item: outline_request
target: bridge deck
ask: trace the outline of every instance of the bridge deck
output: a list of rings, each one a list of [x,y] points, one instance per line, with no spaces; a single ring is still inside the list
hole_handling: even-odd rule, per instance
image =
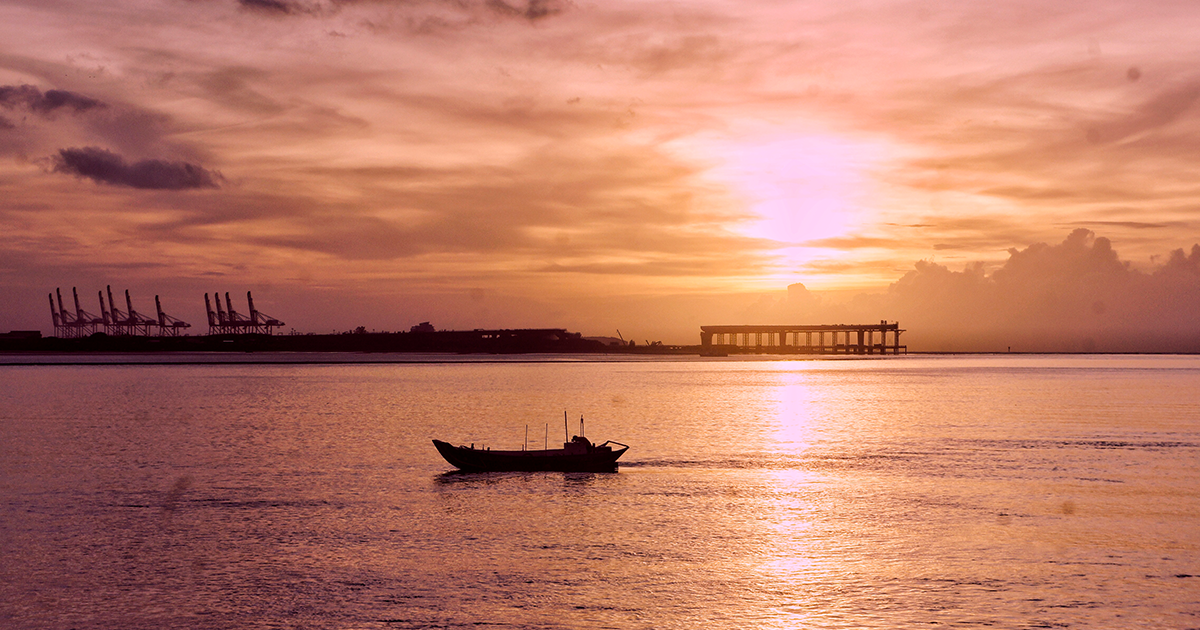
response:
[[[898,342],[902,330],[897,322],[882,321],[877,324],[767,325],[701,326],[701,344],[703,348],[728,352],[745,352],[791,354],[899,354],[908,350]]]

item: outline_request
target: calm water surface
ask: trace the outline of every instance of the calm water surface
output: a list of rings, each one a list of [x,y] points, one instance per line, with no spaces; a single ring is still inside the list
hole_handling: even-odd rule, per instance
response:
[[[1200,612],[1200,357],[914,357],[877,360],[769,361],[722,360],[454,362],[372,365],[57,365],[0,367],[0,628],[877,628],[920,627],[1077,628],[1198,628]],[[451,474],[430,439],[520,449],[528,426],[530,447],[563,440],[563,410],[596,441],[614,439],[631,445],[618,474]]]

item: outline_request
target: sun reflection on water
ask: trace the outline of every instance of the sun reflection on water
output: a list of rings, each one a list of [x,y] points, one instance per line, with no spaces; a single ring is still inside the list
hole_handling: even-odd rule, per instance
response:
[[[805,455],[818,439],[817,432],[821,395],[814,382],[811,363],[781,362],[774,365],[775,384],[765,402],[774,430],[768,434],[773,443],[764,445],[764,449],[777,454],[775,464],[762,472],[764,485],[769,489],[762,506],[764,512],[762,537],[769,543],[756,569],[762,582],[768,585],[778,602],[764,627],[790,628],[818,623],[821,598],[814,593],[820,584],[829,582],[814,528],[815,513],[822,493],[822,475],[805,466]]]
[[[813,422],[818,394],[811,385],[811,376],[807,371],[790,369],[786,371],[781,370],[777,375],[778,384],[772,391],[773,395],[775,430],[775,447],[782,453],[801,453],[810,447],[815,437]],[[780,367],[785,369],[792,366],[782,363]]]

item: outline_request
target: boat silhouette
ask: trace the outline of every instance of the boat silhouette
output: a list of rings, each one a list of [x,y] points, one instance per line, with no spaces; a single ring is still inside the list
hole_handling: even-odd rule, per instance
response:
[[[492,450],[488,448],[471,446],[458,446],[436,439],[431,441],[445,460],[461,470],[469,472],[513,471],[609,472],[617,471],[617,460],[629,449],[628,445],[613,441],[607,441],[597,446],[582,435],[577,435],[563,443],[562,449],[526,450]]]

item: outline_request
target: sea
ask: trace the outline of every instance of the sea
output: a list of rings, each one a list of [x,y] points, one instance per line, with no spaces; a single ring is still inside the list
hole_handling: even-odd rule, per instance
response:
[[[850,358],[342,355],[0,356],[0,629],[87,629],[740,628],[1200,628],[1200,357],[1163,355],[926,355]],[[555,447],[580,427],[591,441],[629,444],[616,473],[458,473],[437,454],[431,439],[496,449]]]

